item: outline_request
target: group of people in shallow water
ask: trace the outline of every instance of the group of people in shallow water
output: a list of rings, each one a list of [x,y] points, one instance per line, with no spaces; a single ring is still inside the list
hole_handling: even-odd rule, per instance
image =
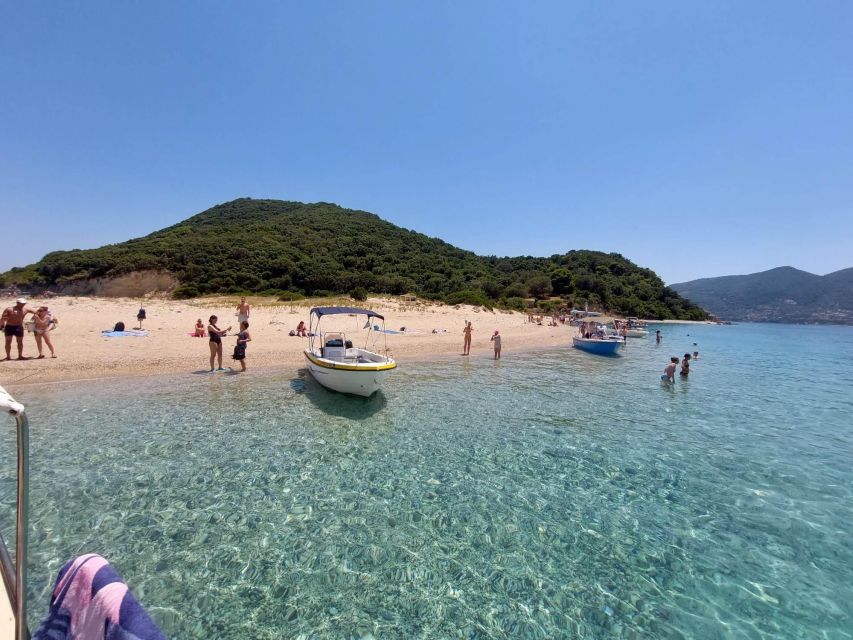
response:
[[[670,384],[675,382],[675,373],[679,365],[679,357],[673,356],[665,368],[661,380],[665,383]],[[682,379],[689,377],[691,360],[694,361],[699,359],[699,351],[694,351],[692,355],[686,352],[680,362],[681,366],[679,374]]]

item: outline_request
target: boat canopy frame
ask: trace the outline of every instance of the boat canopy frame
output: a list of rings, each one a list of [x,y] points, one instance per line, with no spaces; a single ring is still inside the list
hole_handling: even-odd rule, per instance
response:
[[[374,327],[370,321],[373,317],[382,320],[382,327],[380,331],[382,333],[384,342],[384,357],[389,360],[387,341],[387,334],[385,330],[385,320],[384,316],[374,311],[362,308],[348,307],[315,307],[310,310],[309,319],[309,351],[314,352],[314,346],[315,338],[320,338],[322,348],[323,334],[319,332],[320,321],[323,316],[330,315],[366,315],[368,319],[367,327],[368,331],[365,341],[364,351],[371,351],[368,347],[371,335],[374,331]],[[316,315],[316,323],[313,321]]]

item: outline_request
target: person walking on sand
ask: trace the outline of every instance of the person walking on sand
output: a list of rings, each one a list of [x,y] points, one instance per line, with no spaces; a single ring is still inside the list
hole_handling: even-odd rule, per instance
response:
[[[683,359],[681,363],[681,368],[680,373],[681,377],[686,378],[689,374],[691,356],[689,353],[685,353]]]
[[[146,319],[146,312],[144,308],[140,307],[140,308],[137,315],[138,325],[138,330],[141,330],[143,321]]]
[[[226,335],[231,330],[231,326],[224,330],[220,330],[217,325],[218,316],[212,315],[209,319],[209,323],[207,329],[209,337],[210,359],[210,372],[214,372],[214,360],[218,360],[218,370],[223,371],[222,362],[222,337]]]
[[[0,329],[3,330],[5,338],[5,361],[11,360],[11,353],[12,337],[16,338],[18,355],[18,360],[27,360],[23,355],[24,319],[27,314],[33,314],[34,312],[26,307],[27,300],[24,298],[18,298],[14,306],[5,309],[0,316]]]
[[[463,355],[469,355],[470,351],[472,336],[473,329],[471,321],[467,321],[465,328],[463,330],[464,337],[463,350]]]
[[[501,358],[501,337],[498,330],[495,330],[491,340],[494,344],[494,359],[496,360]]]
[[[245,372],[247,370],[245,360],[247,343],[252,340],[248,330],[249,326],[249,322],[243,321],[240,325],[240,331],[237,335],[237,343],[234,350],[233,359],[239,361],[241,368],[241,372]]]
[[[675,372],[679,361],[678,357],[672,356],[669,364],[664,368],[664,373],[661,377],[661,380],[667,383],[675,383]]]
[[[241,297],[240,303],[236,306],[238,321],[238,323],[248,322],[250,314],[250,305],[246,301],[245,297]]]
[[[55,351],[50,338],[49,333],[57,326],[58,322],[57,318],[52,318],[48,312],[48,308],[43,306],[38,309],[33,318],[34,326],[33,330],[38,351],[38,359],[46,358],[43,352],[43,341],[48,347],[51,354],[51,358],[57,358]]]

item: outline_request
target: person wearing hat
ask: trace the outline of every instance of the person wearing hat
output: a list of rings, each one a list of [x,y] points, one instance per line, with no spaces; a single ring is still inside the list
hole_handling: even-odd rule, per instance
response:
[[[13,336],[17,339],[18,360],[25,360],[23,353],[24,319],[27,314],[32,314],[35,312],[26,308],[27,299],[23,298],[18,298],[15,306],[7,308],[3,311],[0,317],[0,327],[3,330],[5,338],[5,360],[11,360],[11,347]]]

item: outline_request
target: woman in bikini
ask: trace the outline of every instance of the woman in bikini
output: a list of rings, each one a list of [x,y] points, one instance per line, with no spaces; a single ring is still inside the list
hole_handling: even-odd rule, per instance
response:
[[[218,370],[225,370],[222,366],[222,342],[221,338],[227,334],[231,329],[230,325],[227,329],[221,330],[216,325],[218,318],[214,315],[209,318],[209,323],[207,329],[209,336],[210,358],[210,372],[214,372],[214,359],[218,360]]]
[[[50,316],[47,307],[40,307],[33,317],[34,327],[33,329],[38,351],[38,359],[45,358],[43,351],[43,342],[46,343],[51,353],[51,358],[56,358],[55,350],[50,339],[49,332],[55,328],[57,321]]]

